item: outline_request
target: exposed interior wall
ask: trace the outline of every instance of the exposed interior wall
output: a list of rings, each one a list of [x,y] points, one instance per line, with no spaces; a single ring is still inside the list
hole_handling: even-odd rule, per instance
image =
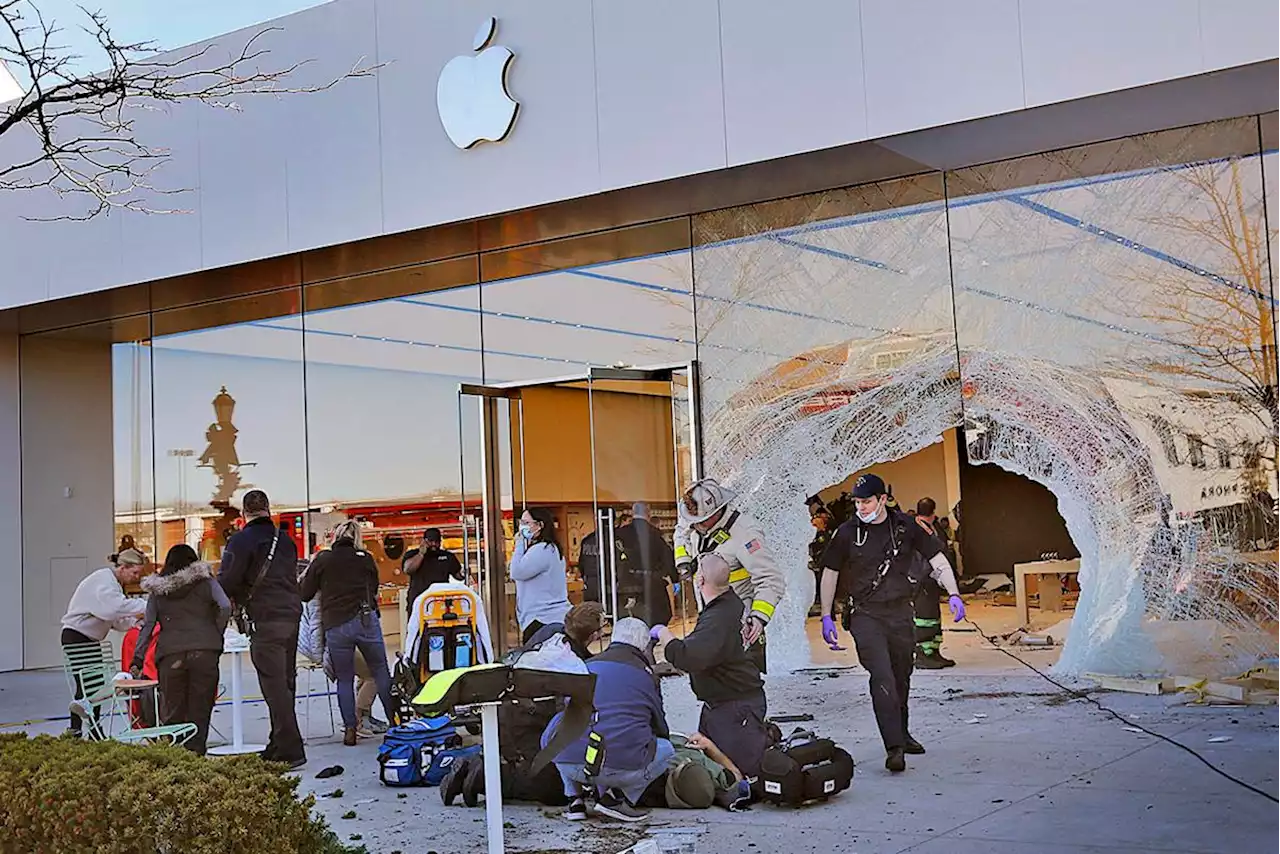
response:
[[[966,576],[990,573],[1013,573],[1014,564],[1039,560],[1043,554],[1053,552],[1063,559],[1080,557],[1058,508],[1058,500],[1049,489],[1023,476],[992,465],[965,465],[960,472],[965,494],[962,516],[961,551]]]
[[[14,334],[0,332],[0,670],[20,669],[23,663],[22,552],[20,406],[18,339]]]
[[[23,667],[51,667],[59,664],[59,620],[76,585],[89,572],[104,565],[114,546],[113,515],[112,381],[110,344],[28,337],[21,341],[21,497],[23,517],[22,560]]]
[[[952,471],[958,471],[957,449],[954,435],[956,431],[952,428],[943,435],[949,439],[931,445],[900,459],[872,466],[867,469],[854,473],[839,483],[823,490],[818,494],[826,503],[834,500],[843,492],[852,490],[854,483],[862,473],[873,472],[881,476],[892,489],[895,497],[903,510],[913,509],[920,498],[927,497],[933,498],[937,505],[939,515],[949,516],[952,508],[960,499],[959,478],[950,476]]]

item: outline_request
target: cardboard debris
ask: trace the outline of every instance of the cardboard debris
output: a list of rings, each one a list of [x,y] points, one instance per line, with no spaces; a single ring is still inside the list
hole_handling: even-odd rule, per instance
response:
[[[1099,687],[1106,690],[1152,695],[1159,695],[1172,691],[1174,687],[1173,680],[1166,678],[1145,678],[1139,677],[1133,678],[1112,676],[1100,674],[1086,673],[1086,677],[1098,683]]]
[[[1173,684],[1179,690],[1192,695],[1194,703],[1216,705],[1230,704],[1275,705],[1280,694],[1274,687],[1274,671],[1251,671],[1238,678],[1217,680],[1191,677],[1176,677]]]

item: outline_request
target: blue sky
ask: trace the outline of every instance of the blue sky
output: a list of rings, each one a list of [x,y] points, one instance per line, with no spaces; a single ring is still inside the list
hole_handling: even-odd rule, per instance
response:
[[[48,20],[55,20],[62,31],[60,42],[81,57],[82,71],[96,71],[104,66],[103,57],[91,37],[81,30],[87,19],[78,6],[103,12],[117,40],[121,42],[153,41],[161,49],[171,49],[276,18],[321,4],[315,0],[160,0],[67,0],[28,0]]]

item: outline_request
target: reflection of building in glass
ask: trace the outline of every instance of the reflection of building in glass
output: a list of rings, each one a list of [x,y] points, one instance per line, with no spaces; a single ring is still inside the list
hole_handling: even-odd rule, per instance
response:
[[[236,402],[227,392],[223,385],[212,403],[217,419],[205,431],[207,446],[199,458],[199,465],[212,469],[217,478],[217,483],[210,505],[215,506],[226,506],[238,490],[250,488],[251,484],[243,484],[240,475],[240,468],[255,464],[241,462],[236,451],[236,438],[238,431],[232,422]]]

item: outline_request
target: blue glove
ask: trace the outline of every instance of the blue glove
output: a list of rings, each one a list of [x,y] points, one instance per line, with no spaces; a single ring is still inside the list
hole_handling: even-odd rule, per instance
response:
[[[965,619],[966,613],[963,601],[958,595],[951,595],[949,598],[949,607],[955,622],[960,622]]]
[[[678,596],[681,592],[681,586],[680,582],[674,582],[672,588],[674,594]]]
[[[650,638],[655,641],[658,641],[661,628],[662,629],[666,627],[661,625],[656,625],[650,629],[649,634]]]
[[[835,648],[838,644],[838,632],[833,618],[829,615],[822,616],[822,635],[823,639],[830,647]]]

